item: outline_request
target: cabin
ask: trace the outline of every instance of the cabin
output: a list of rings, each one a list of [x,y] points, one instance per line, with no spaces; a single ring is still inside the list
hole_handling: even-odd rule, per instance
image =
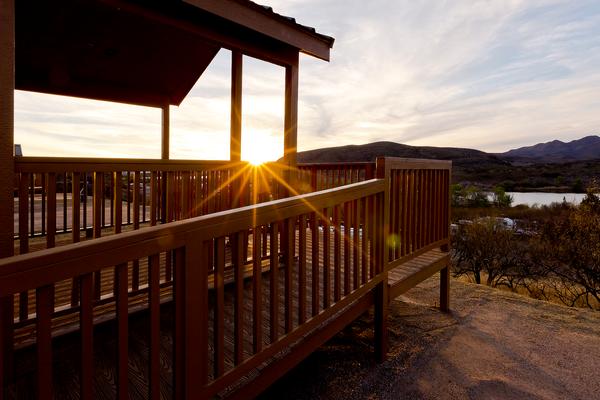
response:
[[[385,359],[387,310],[390,300],[440,271],[440,308],[449,309],[449,161],[380,158],[370,163],[297,164],[298,77],[300,52],[328,62],[334,39],[249,0],[65,0],[33,3],[0,0],[0,399],[27,398],[188,398],[253,398],[350,323],[370,309],[374,314],[374,357]],[[160,159],[105,159],[14,156],[14,93],[15,89],[154,107],[162,114]],[[179,105],[221,48],[231,50],[230,160],[215,161],[170,160],[170,107]],[[255,166],[241,160],[243,57],[253,57],[285,68],[284,156],[282,161]]]

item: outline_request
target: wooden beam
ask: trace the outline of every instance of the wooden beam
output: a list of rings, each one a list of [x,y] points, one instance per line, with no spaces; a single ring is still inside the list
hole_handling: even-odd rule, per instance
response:
[[[170,106],[168,100],[162,107],[161,135],[161,159],[168,160],[170,156]]]
[[[190,4],[255,31],[290,45],[300,50],[305,53],[327,61],[330,59],[330,49],[333,44],[333,38],[327,38],[307,30],[290,21],[284,21],[279,17],[259,6],[255,7],[246,3],[242,3],[234,0],[183,0],[187,3]]]
[[[284,161],[286,165],[286,180],[292,188],[296,189],[295,178],[295,170],[297,162],[297,131],[298,109],[298,55],[297,53],[292,65],[286,66],[285,81],[285,105],[284,128]]]
[[[239,50],[245,54],[261,60],[283,66],[289,65],[294,56],[298,55],[298,49],[283,42],[261,34],[239,25],[219,18],[214,18],[211,14],[201,15],[204,11],[191,4],[187,7],[175,8],[166,14],[164,10],[154,10],[149,7],[137,5],[133,3],[119,0],[99,0],[103,3],[115,7],[121,12],[132,13],[157,23],[162,24],[198,35],[206,43],[231,50]]]
[[[235,49],[232,53],[231,86],[231,108],[230,131],[230,161],[240,161],[241,159],[242,122],[242,82],[243,60],[243,54]]]
[[[13,222],[14,214],[14,206],[13,191],[15,186],[13,157],[14,135],[14,95],[15,75],[14,71],[15,59],[15,23],[14,0],[0,0],[0,258],[12,256],[14,252],[14,226]],[[0,298],[0,399],[5,386],[5,378],[10,378],[12,368],[13,330],[13,295]]]
[[[14,136],[14,86],[15,82],[14,65],[14,47],[15,43],[14,30],[14,0],[0,0],[0,133],[0,224],[2,228],[0,232],[0,257],[7,257],[13,255],[13,236],[14,232],[13,213],[14,167],[13,158]]]

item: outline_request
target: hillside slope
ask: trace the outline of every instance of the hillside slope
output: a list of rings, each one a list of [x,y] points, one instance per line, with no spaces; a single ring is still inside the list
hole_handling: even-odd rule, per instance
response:
[[[389,348],[388,359],[382,364],[375,363],[372,350],[372,315],[363,317],[326,344],[264,394],[261,399],[320,399],[327,400],[350,399],[515,399],[598,399],[600,392],[600,369],[596,367],[600,354],[600,312],[565,307],[480,285],[451,281],[451,313],[445,314],[435,308],[439,292],[439,279],[434,276],[391,303],[388,320]]]
[[[568,142],[563,142],[559,140],[543,143],[511,150],[498,155],[502,157],[517,160],[526,161],[555,162],[578,161],[597,159],[600,158],[600,136],[588,136],[586,137]]]
[[[497,185],[503,185],[507,191],[560,191],[569,192],[577,188],[581,190],[596,177],[600,176],[600,151],[597,160],[562,162],[551,161],[547,162],[540,159],[517,157],[507,157],[501,154],[493,154],[473,149],[406,145],[392,142],[376,142],[362,145],[351,145],[318,149],[298,153],[298,163],[373,161],[380,156],[451,160],[453,164],[452,171],[452,183],[475,184],[475,185],[490,188]]]

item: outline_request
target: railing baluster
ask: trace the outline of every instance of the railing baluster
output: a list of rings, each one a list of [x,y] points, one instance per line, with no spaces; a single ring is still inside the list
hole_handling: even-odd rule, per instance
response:
[[[186,301],[185,290],[186,287],[185,282],[186,278],[185,273],[185,254],[183,249],[178,249],[171,252],[174,256],[174,279],[173,288],[174,310],[173,345],[173,362],[172,366],[173,370],[172,379],[173,377],[174,398],[179,399],[184,398],[184,386],[186,357],[185,344],[185,305]]]
[[[214,374],[215,378],[220,377],[224,372],[224,353],[225,343],[224,339],[225,327],[224,315],[225,303],[224,296],[225,250],[225,237],[220,237],[215,240],[214,286],[214,293],[215,297],[214,306],[214,325],[213,329],[214,345]]]
[[[101,235],[102,222],[103,198],[102,173],[98,172],[94,172],[93,179],[93,237],[98,239]],[[94,299],[100,299],[101,291],[101,271],[99,270],[94,273]]]
[[[208,304],[208,268],[211,261],[209,257],[210,251],[213,245],[211,240],[201,244],[188,242],[185,248],[185,253],[184,294],[184,317],[185,323],[184,346],[185,350],[184,391],[184,397],[176,396],[177,398],[194,399],[202,398],[203,387],[208,381],[208,320],[207,316],[209,311]]]
[[[253,228],[252,246],[253,272],[252,278],[253,300],[253,353],[259,353],[262,349],[263,342],[262,333],[262,274],[261,251],[261,229],[260,225]]]
[[[270,342],[273,343],[278,340],[279,326],[279,265],[279,240],[278,223],[273,221],[270,226],[270,287]]]
[[[301,325],[306,321],[306,243],[307,239],[306,230],[306,215],[302,214],[299,218],[299,247],[298,290],[298,301],[299,307],[298,324]]]
[[[149,332],[150,336],[149,351],[149,400],[160,400],[160,352],[161,348],[160,337],[160,254],[155,254],[150,256],[148,262],[149,310],[150,314],[149,323]]]
[[[351,251],[350,247],[351,243],[350,237],[351,217],[352,212],[351,209],[351,202],[344,202],[343,209],[344,215],[343,219],[344,227],[343,232],[344,236],[343,245],[344,257],[343,268],[344,266],[343,279],[344,285],[343,289],[344,297],[350,293],[350,279],[351,275],[350,266]]]
[[[103,228],[106,226],[106,209],[105,192],[106,188],[105,179],[105,173],[104,172],[100,173],[99,172],[100,190],[100,203],[101,223],[100,227]]]
[[[323,225],[323,308],[326,309],[330,306],[331,293],[331,288],[330,269],[331,265],[330,252],[331,247],[330,228],[331,226],[329,213],[329,209],[323,209],[323,218],[324,216]]]
[[[29,176],[30,182],[29,186],[30,206],[29,210],[30,212],[29,220],[30,228],[29,233],[32,238],[35,233],[35,175],[37,174],[31,173]],[[65,183],[66,186],[66,180]]]
[[[88,227],[87,222],[87,209],[88,187],[88,177],[86,172],[84,172],[83,175],[83,227],[86,231]]]
[[[22,254],[28,253],[29,249],[28,224],[28,202],[29,176],[25,173],[20,173],[19,190],[19,253]],[[19,296],[19,320],[24,322],[28,317],[28,291],[22,291]],[[30,205],[33,209],[33,204]]]
[[[182,182],[181,197],[181,201],[180,205],[181,209],[181,219],[186,219],[190,217],[189,203],[190,189],[190,173],[186,171],[182,173],[182,177],[181,178]]]
[[[52,380],[52,348],[51,325],[51,320],[54,307],[54,289],[53,285],[49,285],[36,289],[36,329],[37,357],[38,399],[50,399],[53,397]]]
[[[117,198],[117,193],[120,192],[120,188],[115,189],[117,180],[114,173],[109,173],[109,181],[110,179],[109,186],[110,190],[109,191],[110,195],[109,202],[109,225],[114,227],[115,221],[115,203],[112,199]]]
[[[284,312],[285,330],[286,334],[293,329],[293,310],[292,287],[292,282],[294,262],[295,223],[294,218],[287,218],[284,223],[285,239],[283,252],[284,254],[284,266],[285,270],[284,283],[284,304],[285,314]]]
[[[146,171],[143,171],[142,174],[142,222],[147,222],[146,213],[147,195],[146,191],[147,183],[146,185],[147,180],[146,175]]]
[[[366,284],[368,277],[368,234],[367,230],[368,224],[367,202],[367,198],[362,197],[360,200],[361,205],[360,208],[360,217],[362,224],[361,247],[361,280],[362,284]]]
[[[230,237],[232,242],[231,246],[232,250],[232,261],[234,273],[235,290],[234,309],[234,364],[238,365],[244,361],[244,351],[243,344],[244,334],[243,330],[244,324],[244,276],[243,243],[243,232],[237,232]]]
[[[360,205],[359,200],[353,200],[353,247],[352,245],[353,252],[353,290],[357,289],[359,285],[359,261],[360,263],[359,254],[359,229]]]
[[[80,199],[79,188],[80,176],[79,172],[73,172],[72,177],[72,191],[71,189],[72,197],[71,201],[72,219],[72,242],[76,243],[80,241]],[[71,306],[75,308],[78,304],[79,298],[79,278],[73,277],[71,285]],[[56,193],[51,197],[56,198]],[[53,209],[55,213],[56,205]],[[53,224],[57,224],[55,220]],[[50,229],[50,222],[49,224],[49,231]],[[50,203],[50,197],[49,198],[49,205]],[[50,190],[48,195],[50,196]]]
[[[115,171],[112,176],[113,190],[112,202],[114,203],[113,210],[114,214],[113,223],[114,233],[117,234],[121,232],[122,228],[122,197],[121,188],[122,176],[120,171]]]
[[[133,196],[133,229],[135,230],[139,229],[140,221],[140,171],[134,171]],[[140,275],[139,266],[139,260],[135,258],[132,262],[132,291],[137,291],[139,288]]]
[[[320,287],[319,272],[319,253],[320,249],[319,242],[319,216],[317,212],[313,212],[311,215],[310,225],[311,233],[311,277],[312,299],[311,298],[312,306],[312,316],[316,316],[319,312]],[[315,187],[316,189],[316,182]]]
[[[157,222],[158,200],[159,183],[158,180],[158,171],[152,171],[151,173],[150,196],[151,194],[150,203],[150,220],[151,226],[155,226]]]
[[[43,235],[46,233],[46,177],[46,173],[42,173],[39,175],[41,179],[41,229],[40,234]]]
[[[56,222],[56,174],[52,172],[48,174],[47,186],[48,185],[47,193],[48,197],[47,202],[47,227],[46,244],[47,248],[51,248],[55,246]]]
[[[128,399],[128,264],[124,263],[116,266],[114,271],[115,275],[116,293],[115,292],[116,300],[117,336],[117,368],[116,379],[117,399]]]
[[[93,385],[94,368],[93,363],[93,310],[92,299],[93,295],[92,290],[92,274],[81,275],[79,284],[80,288],[80,312],[79,316],[81,336],[80,385],[80,399],[92,399],[93,395],[92,389]]]
[[[334,238],[334,292],[333,296],[334,302],[339,301],[341,296],[341,247],[340,218],[339,214],[340,214],[339,206],[335,205],[333,209],[333,216]]]

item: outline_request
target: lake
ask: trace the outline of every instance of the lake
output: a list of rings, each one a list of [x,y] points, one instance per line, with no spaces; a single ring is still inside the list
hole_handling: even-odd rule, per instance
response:
[[[540,206],[545,205],[550,205],[551,203],[562,202],[564,198],[568,203],[579,204],[586,195],[582,193],[555,193],[533,192],[506,192],[513,197],[513,201],[512,205],[515,206],[521,204],[532,206],[536,204]]]

